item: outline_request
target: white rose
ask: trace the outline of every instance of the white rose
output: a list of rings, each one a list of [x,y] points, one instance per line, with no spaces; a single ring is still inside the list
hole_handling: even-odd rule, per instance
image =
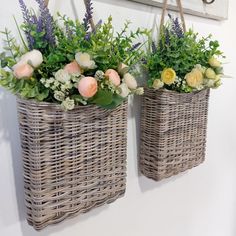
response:
[[[136,89],[137,87],[137,82],[135,78],[129,73],[126,73],[123,78],[125,83],[129,89]]]
[[[32,51],[25,53],[27,54],[22,55],[21,60],[20,58],[20,63],[27,63],[31,65],[32,67],[36,68],[40,66],[42,64],[43,60],[43,56],[41,52],[37,50],[32,50]]]
[[[61,69],[55,73],[55,79],[62,83],[68,83],[70,80],[70,76],[68,72],[62,69]]]
[[[86,69],[94,69],[96,68],[95,61],[91,60],[91,56],[87,53],[83,53],[80,52],[76,53],[75,58],[75,59],[77,62],[81,67],[81,68]]]
[[[124,98],[128,96],[130,92],[130,91],[126,84],[124,83],[123,83],[118,87],[119,95]]]

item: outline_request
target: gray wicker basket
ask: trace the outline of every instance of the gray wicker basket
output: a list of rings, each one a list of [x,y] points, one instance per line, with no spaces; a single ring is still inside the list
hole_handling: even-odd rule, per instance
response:
[[[50,224],[58,223],[66,218],[74,216],[78,214],[87,212],[91,209],[113,201],[124,195],[126,186],[126,166],[127,144],[127,102],[113,110],[107,110],[92,106],[85,106],[77,107],[72,111],[64,112],[59,105],[47,103],[40,103],[30,100],[25,100],[18,97],[18,113],[24,170],[24,177],[25,199],[27,210],[27,220],[36,230],[40,230]]]
[[[142,173],[147,177],[157,181],[177,174],[198,165],[204,161],[205,157],[207,122],[209,94],[209,89],[194,93],[184,94],[179,93],[162,89],[156,91],[152,89],[146,89],[142,101],[141,132],[141,144],[139,165],[141,173]]]

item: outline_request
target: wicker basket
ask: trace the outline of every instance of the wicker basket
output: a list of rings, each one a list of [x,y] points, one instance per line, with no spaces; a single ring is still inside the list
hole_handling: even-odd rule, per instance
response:
[[[140,167],[140,171],[146,176],[157,181],[177,174],[198,165],[204,161],[205,157],[206,137],[209,94],[209,89],[194,93],[184,94],[166,90],[160,90],[146,89],[142,102],[141,133]]]
[[[84,106],[78,107],[72,111],[64,112],[59,105],[47,103],[40,103],[30,100],[25,100],[18,98],[18,112],[21,140],[24,169],[24,177],[25,199],[27,210],[27,220],[36,230],[40,230],[50,224],[58,223],[66,218],[74,216],[80,213],[85,213],[91,209],[113,201],[124,195],[126,186],[127,124],[127,102],[113,110],[107,110],[92,106]]]

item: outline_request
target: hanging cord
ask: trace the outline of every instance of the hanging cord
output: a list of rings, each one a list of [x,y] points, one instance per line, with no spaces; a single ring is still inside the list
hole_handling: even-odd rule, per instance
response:
[[[91,17],[89,21],[90,24],[93,32],[95,30],[95,26],[93,18]],[[90,2],[89,0],[84,0],[84,4],[87,12],[88,9],[88,6]],[[48,7],[49,1],[50,0],[44,0],[47,7]]]
[[[185,22],[183,9],[182,5],[181,0],[176,0],[177,6],[179,10],[182,24],[184,32],[186,32],[186,26]],[[164,0],[163,3],[162,15],[161,16],[160,30],[160,32],[163,26],[164,26],[164,22],[165,14],[166,13],[168,0]]]

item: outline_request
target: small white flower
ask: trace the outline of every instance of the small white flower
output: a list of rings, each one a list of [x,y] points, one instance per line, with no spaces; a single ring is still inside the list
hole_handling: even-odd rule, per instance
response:
[[[118,88],[118,94],[122,97],[124,98],[128,96],[130,92],[130,91],[126,84],[124,83],[122,83]]]
[[[76,52],[75,58],[77,62],[81,67],[83,69],[94,69],[96,68],[95,61],[91,60],[91,56],[87,53],[83,53],[79,52],[77,54]]]
[[[22,55],[21,60],[20,58],[20,62],[27,63],[33,67],[36,68],[40,66],[42,64],[43,60],[43,56],[41,52],[37,50],[36,51],[35,49],[31,51],[26,53],[27,54]]]
[[[57,87],[60,85],[59,81],[55,80],[54,82],[54,86]]]
[[[59,101],[64,101],[65,99],[65,94],[63,92],[59,91],[55,91],[54,96],[55,99]]]
[[[75,106],[75,101],[74,100],[69,98],[68,96],[62,103],[62,107],[66,110],[73,110]]]
[[[99,70],[97,71],[96,72],[94,77],[98,80],[101,80],[105,78],[105,73],[103,71]]]
[[[136,89],[135,92],[136,95],[143,95],[144,93],[144,88],[142,87],[140,87]]]
[[[125,83],[129,89],[136,89],[137,87],[137,82],[135,78],[129,73],[126,73],[123,78]]]
[[[206,67],[201,66],[200,64],[197,64],[193,67],[201,71],[203,75],[204,73],[205,75],[206,70]]]
[[[164,83],[159,79],[155,79],[153,83],[153,88],[157,90],[158,89],[162,88],[164,85]]]
[[[61,69],[55,73],[55,79],[62,83],[66,83],[66,82],[70,81],[70,76],[68,72],[62,69]]]

